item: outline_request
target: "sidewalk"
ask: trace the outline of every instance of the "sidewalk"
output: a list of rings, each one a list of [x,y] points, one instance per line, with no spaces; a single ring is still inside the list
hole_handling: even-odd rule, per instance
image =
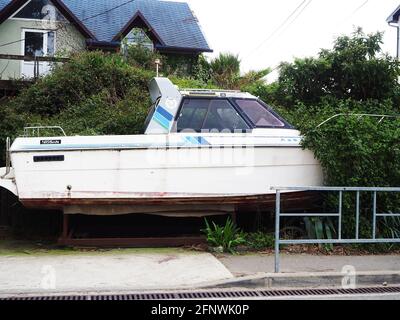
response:
[[[221,255],[217,257],[210,254],[180,250],[157,253],[144,250],[137,253],[128,252],[69,255],[0,256],[0,296],[8,296],[34,294],[39,295],[73,293],[140,292],[149,291],[156,292],[164,290],[195,290],[211,288],[258,288],[323,288],[341,286],[343,278],[343,266],[354,266],[357,276],[357,285],[361,286],[400,285],[400,256],[325,256],[303,255],[281,255],[281,274],[274,274],[274,255],[247,255],[241,256]]]
[[[318,273],[337,272],[341,273],[345,266],[353,266],[357,272],[394,271],[400,272],[400,256],[396,255],[370,256],[327,256],[305,255],[288,255],[282,254],[280,260],[280,268],[281,273]],[[222,255],[218,258],[235,277],[252,275],[260,273],[273,273],[275,260],[273,255],[246,255],[242,256]]]
[[[307,288],[334,288],[346,286],[357,287],[396,286],[400,286],[400,256],[396,255],[376,256],[327,256],[305,255],[285,255],[281,254],[281,272],[278,274],[274,273],[274,255],[219,256],[219,259],[235,277],[234,279],[218,282],[210,283],[207,287],[230,288],[267,288],[272,289]]]
[[[0,257],[0,295],[19,294],[39,294],[73,292],[116,292],[134,290],[156,290],[180,288],[187,286],[195,287],[203,283],[213,281],[223,281],[234,277],[213,255],[206,253],[198,253],[177,251],[177,253],[144,253],[77,255],[40,256],[30,257]]]

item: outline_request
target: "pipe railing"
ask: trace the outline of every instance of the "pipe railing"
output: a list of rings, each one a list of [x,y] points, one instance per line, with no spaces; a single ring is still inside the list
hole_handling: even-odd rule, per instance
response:
[[[365,117],[380,118],[379,124],[382,121],[387,118],[397,119],[395,118],[400,118],[400,115],[389,115],[369,114],[358,114],[354,113],[348,114],[344,113],[340,113],[333,116],[324,121],[317,126],[316,129],[318,129],[327,123],[339,117],[350,116],[348,117],[352,116],[361,118]]]
[[[11,169],[11,154],[10,156],[11,141],[9,137],[7,137],[6,140],[6,171],[4,175],[0,177],[0,178],[4,178],[10,173]]]
[[[391,217],[400,217],[400,213],[378,213],[377,206],[377,197],[378,193],[396,193],[400,194],[400,188],[370,188],[366,187],[362,188],[350,187],[275,187],[271,189],[276,191],[276,214],[275,237],[275,272],[280,273],[280,245],[317,245],[324,244],[328,245],[333,244],[370,244],[393,243],[400,243],[400,238],[387,239],[381,238],[377,238],[377,224],[378,218]],[[281,195],[282,191],[293,191],[334,192],[338,192],[339,196],[337,213],[281,213]],[[281,240],[281,218],[287,218],[289,217],[294,218],[303,217],[338,218],[338,239],[289,239]],[[342,234],[343,220],[343,196],[345,192],[356,192],[356,230],[354,239],[344,239]],[[372,209],[373,214],[372,219],[372,237],[369,239],[360,239],[360,192],[368,192],[373,194]]]

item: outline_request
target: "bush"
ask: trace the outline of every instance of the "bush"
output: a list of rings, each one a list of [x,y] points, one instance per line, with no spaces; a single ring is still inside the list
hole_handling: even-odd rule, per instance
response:
[[[371,99],[382,100],[389,98],[398,100],[399,85],[398,80],[400,73],[398,60],[383,54],[380,46],[383,42],[383,33],[378,33],[366,35],[358,28],[351,37],[343,36],[336,39],[333,50],[322,50],[317,58],[296,59],[294,63],[285,63],[281,64],[279,80],[279,87],[277,93],[277,99],[282,106],[291,107],[298,101],[308,105],[315,105],[327,96],[333,97],[337,99],[352,99],[358,101],[366,101]]]
[[[235,248],[245,243],[244,235],[235,225],[230,218],[229,218],[224,226],[219,226],[213,222],[211,226],[207,220],[205,219],[206,229],[202,231],[206,234],[207,241],[211,247],[216,248],[221,248],[221,252],[235,253]]]
[[[55,68],[54,72],[40,80],[30,87],[22,91],[20,95],[0,107],[0,149],[4,150],[6,136],[15,137],[20,134],[23,127],[31,124],[40,125],[61,125],[69,135],[96,135],[135,134],[143,131],[143,125],[151,103],[148,91],[148,83],[153,76],[151,72],[129,65],[121,56],[99,52],[85,52],[73,56],[70,62]],[[0,161],[4,164],[4,155],[1,151]]]
[[[200,80],[198,80],[190,78],[181,78],[175,77],[169,77],[169,79],[177,86],[181,89],[216,89],[218,88],[214,85],[210,83],[205,83]]]
[[[55,115],[70,107],[78,105],[87,98],[92,97],[106,91],[108,92],[112,101],[118,101],[124,99],[131,90],[136,87],[147,88],[147,83],[152,75],[129,65],[118,55],[105,54],[100,52],[85,52],[74,56],[69,63],[55,67],[53,72],[22,92],[19,96],[9,103],[19,112],[26,112],[40,115],[46,117]]]
[[[316,157],[320,162],[324,170],[325,184],[331,186],[378,187],[394,187],[400,185],[400,119],[391,118],[381,121],[381,118],[349,116],[343,116],[336,118],[319,128],[316,127],[325,120],[334,115],[341,113],[348,114],[355,113],[396,114],[390,100],[383,102],[375,101],[359,102],[352,100],[340,100],[328,98],[316,106],[308,106],[299,103],[291,110],[279,109],[304,135],[303,147],[313,150]],[[355,211],[355,199],[353,194],[347,194],[344,198],[344,230],[346,236],[354,237]],[[361,194],[361,205],[362,227],[362,235],[367,238],[371,236],[372,199],[370,194]],[[400,199],[392,195],[381,195],[378,201],[381,211],[393,210],[395,213],[400,207]],[[325,197],[325,209],[336,213],[338,201],[334,195]],[[380,232],[385,232],[383,225]]]
[[[131,45],[127,47],[125,55],[128,64],[134,66],[138,68],[142,68],[147,70],[156,71],[156,66],[155,62],[158,58],[162,64],[165,64],[166,58],[162,55],[147,48],[139,44],[140,45]]]
[[[255,233],[249,233],[245,235],[246,244],[248,247],[257,251],[263,250],[270,249],[274,248],[275,243],[274,239],[274,235],[262,232],[257,232]]]

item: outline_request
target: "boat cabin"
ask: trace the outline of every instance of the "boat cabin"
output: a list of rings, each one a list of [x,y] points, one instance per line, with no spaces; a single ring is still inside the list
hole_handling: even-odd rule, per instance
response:
[[[145,124],[145,134],[191,133],[245,133],[250,132],[255,129],[294,129],[291,125],[275,112],[272,108],[256,97],[250,94],[237,91],[211,90],[186,89],[180,91],[173,85],[171,81],[165,78],[154,78],[150,85],[150,92],[154,104],[151,109]]]

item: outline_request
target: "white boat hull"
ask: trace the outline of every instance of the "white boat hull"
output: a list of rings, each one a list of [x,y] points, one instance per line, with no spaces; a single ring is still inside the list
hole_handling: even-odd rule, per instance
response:
[[[178,198],[243,196],[272,193],[271,186],[316,186],[322,184],[322,175],[320,166],[311,152],[300,148],[280,148],[266,147],[247,150],[236,149],[226,150],[202,149],[134,150],[73,151],[63,152],[66,161],[50,163],[33,163],[32,157],[44,152],[19,153],[13,156],[13,162],[20,200],[29,199],[106,199],[157,198]],[[46,156],[57,155],[61,152],[45,152]],[[206,166],[201,159],[205,159],[209,165]],[[208,159],[215,159],[211,166]]]
[[[123,205],[137,205],[149,203],[168,203],[172,204],[189,203],[240,203],[243,199],[255,200],[263,196],[275,194],[271,187],[282,186],[321,186],[323,181],[322,169],[312,152],[301,148],[299,136],[291,138],[292,130],[283,137],[250,135],[245,137],[237,136],[218,136],[196,137],[197,141],[206,141],[207,145],[180,144],[180,141],[188,140],[188,135],[101,137],[70,137],[45,140],[47,138],[21,138],[16,140],[11,149],[11,156],[17,192],[21,202],[27,206],[40,208],[55,207],[62,209],[75,205],[85,206],[102,205],[114,206]],[[54,146],[48,142],[57,142]],[[193,142],[193,135],[189,140]]]

